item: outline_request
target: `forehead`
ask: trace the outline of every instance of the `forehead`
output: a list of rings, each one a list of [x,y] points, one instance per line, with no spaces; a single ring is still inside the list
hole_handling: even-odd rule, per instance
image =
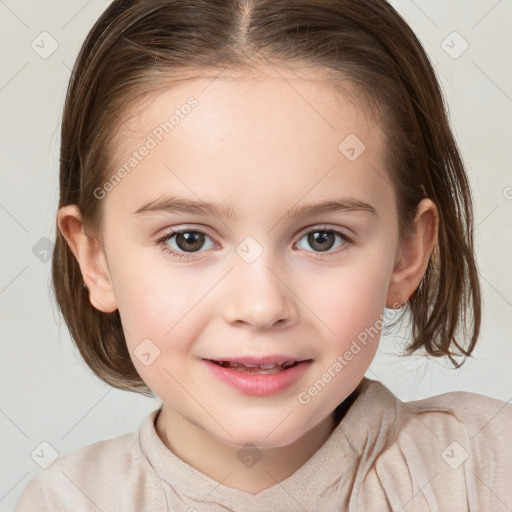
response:
[[[149,141],[153,147],[133,168],[112,196],[123,194],[125,202],[131,200],[129,195],[146,195],[149,201],[163,188],[178,188],[187,195],[203,196],[224,191],[226,195],[244,197],[245,205],[290,200],[295,202],[310,190],[321,194],[335,189],[357,187],[357,193],[377,194],[377,189],[391,185],[385,169],[386,140],[378,122],[363,106],[355,89],[348,83],[338,91],[327,80],[327,75],[318,70],[306,69],[295,71],[273,68],[237,75],[197,76],[176,82],[139,102],[127,111],[115,136],[115,162],[118,169],[126,163],[134,152]]]
[[[138,101],[127,105],[114,135],[118,135],[117,143],[121,143],[132,134],[137,136],[141,130],[148,133],[155,121],[164,122],[169,119],[172,109],[179,110],[191,96],[198,100],[200,108],[194,109],[194,118],[205,116],[200,120],[221,121],[217,128],[217,132],[224,127],[229,128],[229,122],[242,115],[244,124],[257,118],[258,113],[269,120],[280,120],[282,124],[292,124],[298,118],[302,121],[296,130],[304,131],[308,126],[315,131],[328,129],[335,131],[340,128],[339,121],[346,119],[359,124],[366,124],[366,129],[371,129],[380,122],[367,99],[367,94],[348,80],[343,80],[332,71],[311,66],[282,68],[273,66],[259,65],[254,68],[244,71],[218,71],[214,73],[184,71],[179,75],[159,82],[154,91],[142,96]],[[358,131],[362,134],[364,127],[360,126]],[[269,124],[267,131],[273,129]]]

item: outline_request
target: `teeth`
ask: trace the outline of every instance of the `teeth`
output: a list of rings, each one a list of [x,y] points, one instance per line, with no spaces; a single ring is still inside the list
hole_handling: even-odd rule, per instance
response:
[[[243,364],[238,362],[226,361],[219,361],[216,363],[223,367],[228,368],[235,369],[239,371],[244,371],[251,370],[247,373],[258,373],[258,370],[260,370],[264,373],[276,373],[286,369],[299,363],[295,361],[287,361],[282,364],[273,363],[261,364]]]

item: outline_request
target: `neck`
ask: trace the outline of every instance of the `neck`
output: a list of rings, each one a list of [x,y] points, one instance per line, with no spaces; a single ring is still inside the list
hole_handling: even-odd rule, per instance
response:
[[[284,481],[300,468],[321,447],[331,434],[335,426],[332,413],[298,440],[284,447],[243,449],[222,443],[197,426],[191,424],[174,411],[164,405],[156,421],[156,429],[159,436],[168,449],[185,462],[207,476],[226,486],[254,494]],[[260,459],[253,465],[253,457]],[[240,456],[246,462],[241,464]]]

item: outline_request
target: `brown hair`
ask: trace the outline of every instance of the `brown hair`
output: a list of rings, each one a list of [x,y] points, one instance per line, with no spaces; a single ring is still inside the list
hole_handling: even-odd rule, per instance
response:
[[[254,62],[296,64],[326,71],[333,85],[352,84],[383,124],[393,151],[386,157],[397,198],[401,236],[405,236],[421,199],[428,196],[440,212],[438,241],[422,281],[404,309],[410,316],[413,340],[407,350],[412,352],[422,348],[432,356],[448,356],[455,366],[459,366],[453,356],[470,356],[479,334],[481,315],[481,297],[473,246],[472,200],[465,169],[450,128],[440,87],[424,49],[406,21],[384,0],[139,0],[116,0],[108,7],[88,34],[75,64],[69,84],[62,120],[60,170],[60,206],[77,204],[85,226],[92,233],[101,233],[101,204],[93,193],[111,172],[111,140],[123,114],[137,99],[168,86],[173,76],[216,75],[221,70],[249,70]],[[76,260],[58,228],[52,264],[52,277],[56,300],[82,357],[95,374],[112,386],[153,396],[138,374],[128,352],[118,311],[106,314],[92,307]],[[460,328],[465,344],[457,339]]]

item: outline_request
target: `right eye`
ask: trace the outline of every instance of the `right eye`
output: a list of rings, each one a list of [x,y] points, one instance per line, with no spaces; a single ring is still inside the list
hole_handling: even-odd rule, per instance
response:
[[[157,245],[162,245],[162,251],[166,252],[181,259],[194,259],[193,253],[204,252],[199,250],[205,245],[205,240],[211,240],[211,245],[205,249],[210,249],[216,246],[215,242],[207,235],[203,232],[191,229],[182,229],[178,230],[172,230],[167,233],[156,241]]]

